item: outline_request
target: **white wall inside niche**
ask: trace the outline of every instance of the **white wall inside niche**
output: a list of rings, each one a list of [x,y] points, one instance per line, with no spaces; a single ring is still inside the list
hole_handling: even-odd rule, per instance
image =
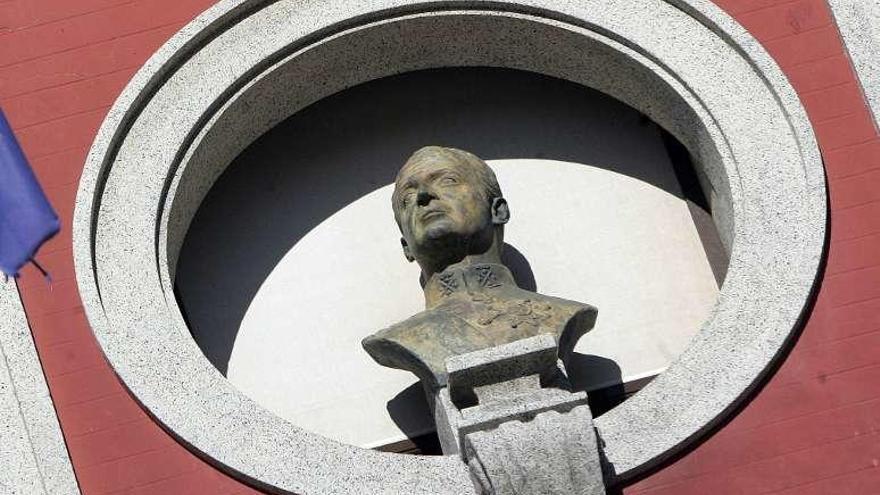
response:
[[[178,290],[195,338],[211,358],[212,330],[222,325],[237,326],[228,360],[227,378],[247,395],[297,426],[341,441],[367,447],[386,444],[432,430],[432,422],[411,374],[377,366],[360,347],[361,338],[423,309],[417,266],[404,261],[390,209],[391,179],[405,157],[386,162],[386,149],[408,153],[421,144],[456,145],[489,157],[513,211],[504,237],[528,262],[539,292],[593,304],[599,308],[598,325],[575,349],[584,356],[577,360],[589,389],[658,373],[687,346],[716,300],[717,285],[656,127],[645,123],[637,112],[598,93],[558,88],[531,75],[485,73],[470,82],[466,76],[434,74],[409,85],[404,80],[355,97],[326,106],[315,117],[324,131],[308,135],[293,133],[289,139],[274,138],[279,151],[244,158],[241,167],[276,160],[260,169],[270,177],[254,186],[245,173],[217,186],[222,192],[205,200],[211,210],[196,217],[187,238],[178,271]],[[345,187],[331,179],[352,170],[376,169],[384,180],[349,188],[361,192],[324,215],[289,245],[248,297],[241,316],[229,317],[226,304],[237,283],[217,275],[219,269],[248,262],[258,244],[278,241],[262,239],[292,216],[313,214],[307,209]],[[303,179],[288,183],[270,176],[293,168],[303,169]],[[289,210],[282,216],[265,212],[281,201]],[[532,148],[566,151],[554,153],[532,153]],[[278,223],[265,230],[254,222]]]
[[[415,381],[409,373],[379,367],[359,348],[362,337],[423,309],[417,265],[405,263],[399,248],[396,226],[388,213],[391,193],[390,184],[354,202],[324,221],[291,249],[265,281],[247,311],[232,353],[227,376],[237,387],[279,415],[304,428],[353,444],[374,446],[405,438],[388,414],[386,403]],[[528,159],[491,161],[513,210],[505,239],[529,260],[540,293],[591,303],[600,309],[597,325],[576,347],[579,353],[604,357],[617,363],[624,381],[658,373],[683,350],[714,304],[717,287],[684,200],[636,179],[582,164]],[[412,421],[425,420],[423,426],[407,425],[409,432],[431,429],[421,405],[405,400],[396,405]],[[616,380],[612,369],[599,367],[590,387],[607,385]]]

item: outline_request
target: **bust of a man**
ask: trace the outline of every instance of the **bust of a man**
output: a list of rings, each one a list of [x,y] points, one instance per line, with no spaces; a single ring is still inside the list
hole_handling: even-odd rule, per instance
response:
[[[401,242],[406,260],[418,262],[422,271],[426,310],[364,339],[363,347],[380,365],[412,371],[429,387],[436,389],[447,384],[445,360],[450,357],[516,341],[546,333],[556,336],[559,356],[565,362],[579,338],[593,327],[598,312],[593,306],[543,295],[518,288],[509,269],[501,263],[504,227],[510,217],[510,211],[494,173],[483,160],[468,152],[451,148],[429,146],[416,151],[398,173],[392,198],[394,215],[402,235]]]

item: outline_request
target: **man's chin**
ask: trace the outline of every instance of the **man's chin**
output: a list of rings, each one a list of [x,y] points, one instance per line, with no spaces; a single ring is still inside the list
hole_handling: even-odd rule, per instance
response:
[[[459,244],[464,236],[455,229],[451,222],[438,220],[425,228],[422,235],[420,244],[429,251],[441,250]]]
[[[441,239],[455,233],[456,227],[455,223],[450,219],[444,215],[438,215],[427,219],[423,219],[421,222],[420,229],[422,233],[421,237],[426,240]]]

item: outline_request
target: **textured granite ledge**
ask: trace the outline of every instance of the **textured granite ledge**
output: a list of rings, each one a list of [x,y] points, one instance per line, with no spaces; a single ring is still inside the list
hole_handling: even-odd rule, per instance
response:
[[[4,283],[0,280],[0,493],[27,494],[80,494],[62,435],[15,283],[11,280]]]
[[[835,19],[856,72],[874,117],[875,126],[880,130],[880,4],[875,0],[829,0]]]

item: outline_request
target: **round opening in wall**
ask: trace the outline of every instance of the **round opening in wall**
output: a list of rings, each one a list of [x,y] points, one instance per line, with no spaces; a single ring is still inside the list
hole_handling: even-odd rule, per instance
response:
[[[196,344],[184,314],[193,303],[182,278],[191,268],[185,245],[214,228],[195,216],[226,181],[222,175],[232,162],[231,177],[248,161],[272,155],[272,142],[316,109],[371,88],[425,76],[420,70],[491,67],[554,77],[541,83],[591,88],[598,108],[615,100],[648,117],[640,132],[659,126],[688,151],[723,251],[730,255],[717,298],[697,334],[663,372],[637,394],[595,420],[613,483],[632,477],[684,448],[722,419],[758,384],[790,338],[812,293],[825,239],[825,188],[821,158],[802,106],[776,64],[744,30],[712,4],[694,0],[643,2],[491,2],[485,9],[450,9],[446,2],[413,3],[384,0],[367,4],[332,0],[308,2],[232,0],[219,3],[175,36],[140,70],[111,110],[94,143],[80,183],[73,232],[78,286],[90,323],[109,362],[135,398],[181,442],[235,476],[272,491],[298,494],[373,492],[459,494],[473,489],[466,465],[452,456],[403,456],[356,447],[300,428],[238,390]],[[335,188],[320,189],[320,171],[308,168],[330,155],[301,156],[297,173],[314,174],[314,189],[296,193],[314,198],[299,215],[299,241],[277,250],[279,232],[262,230],[274,252],[259,253],[279,266],[297,249],[317,251],[348,239],[352,228],[377,232],[377,246],[395,227],[386,215],[384,234],[345,218],[353,208],[379,210],[389,177],[368,186],[355,183],[341,201]],[[609,163],[549,154],[507,154],[478,143],[436,143],[471,147],[504,174],[526,174],[509,181],[511,199],[531,171],[539,169],[544,184],[553,173],[573,184],[613,183],[615,187],[640,187],[659,198],[682,200],[652,180],[608,170]],[[561,273],[590,263],[549,266],[544,272],[542,252],[512,230],[517,221],[545,206],[539,198],[536,205],[513,205],[509,244],[532,265],[536,287],[544,293]],[[327,341],[325,373],[338,373],[357,362],[334,359],[349,343]],[[254,285],[270,289],[289,283],[268,268]],[[560,242],[579,225],[569,222],[547,238]],[[413,150],[402,147],[388,158],[391,171]],[[378,139],[371,160],[387,152],[388,140]],[[261,300],[274,304],[258,290],[240,320]],[[285,199],[281,189],[265,198],[249,197],[254,202]],[[343,154],[357,145],[357,135],[347,145],[327,152]],[[623,132],[595,148],[633,138]],[[705,243],[690,239],[707,264]],[[614,210],[611,200],[584,208]],[[647,140],[626,153],[648,153]],[[257,173],[250,188],[271,178]],[[315,276],[324,272],[301,258]],[[705,270],[707,284],[721,278]],[[467,77],[454,71],[433,77]],[[408,136],[405,123],[395,139]],[[580,298],[607,310],[588,295]],[[183,308],[173,293],[177,282]]]
[[[273,128],[242,152],[212,186],[191,222],[176,266],[175,293],[189,328],[202,351],[234,386],[274,413],[307,430],[362,447],[381,447],[430,434],[434,426],[420,387],[411,373],[378,367],[360,347],[363,338],[425,309],[417,265],[405,261],[391,210],[391,179],[411,152],[426,144],[443,144],[471,150],[490,161],[513,212],[505,234],[505,260],[522,288],[599,306],[598,324],[581,342],[568,369],[576,389],[590,391],[597,416],[665,369],[700,329],[715,302],[726,258],[696,174],[680,144],[637,110],[598,92],[566,81],[516,70],[477,67],[427,70],[389,77],[350,88],[313,104]]]

